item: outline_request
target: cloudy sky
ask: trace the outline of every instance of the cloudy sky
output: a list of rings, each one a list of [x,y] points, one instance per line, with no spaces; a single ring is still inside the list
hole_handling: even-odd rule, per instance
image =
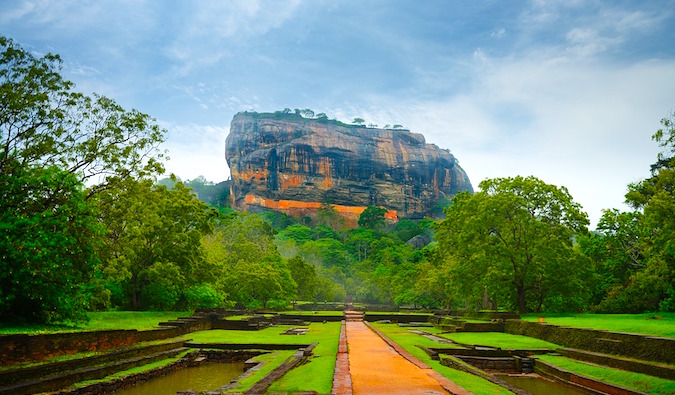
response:
[[[575,0],[546,1],[290,0],[192,1],[16,0],[0,2],[0,34],[10,37],[36,54],[59,53],[64,61],[64,75],[86,93],[99,93],[116,99],[120,104],[152,115],[169,133],[165,146],[171,158],[166,168],[186,180],[202,175],[212,181],[223,181],[230,175],[224,157],[224,143],[233,114],[243,110],[272,111],[288,108],[309,108],[347,122],[358,116],[373,124],[399,124],[425,135],[426,141],[451,150],[476,186],[484,178],[533,175],[549,183],[565,186],[588,213],[594,226],[603,208],[621,208],[627,184],[646,177],[659,149],[650,137],[660,126],[659,120],[675,109],[675,1],[597,1]]]

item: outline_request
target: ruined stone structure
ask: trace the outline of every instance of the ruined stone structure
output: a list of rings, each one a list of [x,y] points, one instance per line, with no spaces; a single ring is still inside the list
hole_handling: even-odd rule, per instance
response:
[[[226,159],[230,168],[232,178],[230,195],[234,207],[249,210],[273,209],[293,215],[313,215],[323,203],[330,203],[352,226],[367,205],[380,206],[389,210],[387,218],[394,220],[401,218],[420,218],[428,216],[441,198],[450,198],[460,191],[473,191],[470,181],[451,153],[426,142],[422,135],[403,130],[368,128],[329,120],[307,119],[295,114],[267,113],[239,113],[233,118],[226,142]]]

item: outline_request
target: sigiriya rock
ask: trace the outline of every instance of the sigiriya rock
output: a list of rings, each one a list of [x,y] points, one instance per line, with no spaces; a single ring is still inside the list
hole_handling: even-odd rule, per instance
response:
[[[242,112],[234,116],[226,142],[226,158],[232,177],[230,196],[234,207],[251,211],[270,209],[284,212],[290,215],[313,215],[323,203],[330,203],[352,226],[362,211],[369,205],[385,207],[389,211],[386,216],[393,220],[400,218],[418,218],[429,216],[441,199],[448,199],[462,191],[473,191],[467,175],[450,152],[427,143],[422,135],[401,129],[383,129],[345,124],[335,120],[305,118],[298,114]]]

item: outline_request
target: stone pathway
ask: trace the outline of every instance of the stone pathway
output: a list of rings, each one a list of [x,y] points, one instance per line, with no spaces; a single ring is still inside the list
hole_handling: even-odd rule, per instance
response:
[[[348,374],[351,380],[351,387],[334,385],[341,374],[344,380],[345,371],[344,366],[345,361],[341,359],[339,350],[333,389],[334,395],[369,394],[470,394],[464,390],[434,371],[428,366],[411,355],[381,334],[377,334],[362,321],[362,315],[354,312],[345,312],[346,323],[343,327],[346,332],[346,341],[349,352],[341,358],[348,357]]]

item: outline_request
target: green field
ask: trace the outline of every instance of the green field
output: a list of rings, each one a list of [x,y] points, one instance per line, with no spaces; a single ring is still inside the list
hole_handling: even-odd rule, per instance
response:
[[[498,332],[459,332],[457,333],[449,333],[441,334],[440,336],[459,343],[464,344],[494,347],[504,349],[522,350],[545,349],[555,349],[561,346],[534,338],[529,337]]]
[[[566,370],[582,375],[598,379],[610,383],[644,392],[651,394],[675,394],[675,381],[663,379],[643,374],[626,371],[577,361],[562,356],[542,355],[537,358]]]
[[[656,313],[634,314],[594,314],[587,313],[583,314],[530,314],[522,316],[523,320],[536,322],[542,317],[544,322],[555,325],[621,332],[643,334],[665,337],[675,337],[675,313]]]
[[[0,327],[0,334],[13,334],[24,333],[28,334],[62,332],[86,331],[127,329],[147,330],[157,327],[159,323],[190,315],[190,312],[163,312],[141,311],[112,311],[108,312],[93,312],[87,313],[88,322],[70,326],[60,326],[38,325]]]

